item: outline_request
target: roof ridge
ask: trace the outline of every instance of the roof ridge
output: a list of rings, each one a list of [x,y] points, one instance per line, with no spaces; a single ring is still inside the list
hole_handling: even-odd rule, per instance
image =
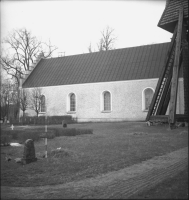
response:
[[[123,48],[113,49],[105,51],[100,51],[92,52],[84,53],[69,55],[61,57],[55,57],[47,58],[44,60],[56,59],[60,59],[74,56],[78,56],[85,55],[94,54],[107,53],[111,51],[111,52],[114,51],[122,50],[126,49],[137,48],[141,48],[139,47],[143,48],[142,47],[155,45],[164,44],[171,43],[169,42],[161,42],[163,43],[158,43],[148,44],[136,46],[127,47]]]

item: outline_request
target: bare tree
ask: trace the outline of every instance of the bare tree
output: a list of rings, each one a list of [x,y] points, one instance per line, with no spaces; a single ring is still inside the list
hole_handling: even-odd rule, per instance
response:
[[[41,88],[35,87],[37,88],[33,88],[31,92],[30,101],[30,105],[31,109],[35,111],[38,118],[39,113],[41,109],[41,96],[42,98]]]
[[[97,43],[98,51],[104,51],[104,42],[102,38],[99,40],[99,43]]]
[[[45,58],[51,57],[53,52],[58,48],[54,46],[52,46],[50,41],[47,43],[41,41],[31,34],[31,32],[24,28],[22,29],[14,30],[5,38],[1,42],[10,48],[6,49],[1,48],[1,52],[0,63],[1,65],[7,73],[7,74],[11,75],[15,82],[17,89],[17,101],[16,105],[20,106],[20,92],[19,88],[20,84],[20,79],[24,74],[25,70],[30,70],[30,66],[34,64],[38,56],[41,55]],[[19,108],[18,107],[18,112],[19,112]],[[19,117],[19,113],[18,114]]]
[[[9,87],[10,86],[3,83],[2,85],[1,83],[1,120],[2,118],[4,122],[6,117],[7,119],[8,117],[8,116],[10,101]]]
[[[23,112],[23,119],[25,116],[25,112],[29,106],[29,94],[27,90],[26,89],[22,89],[22,91],[19,100],[20,98],[20,108]]]
[[[113,29],[108,26],[107,25],[106,29],[104,29],[101,33],[101,38],[100,38],[98,43],[97,44],[98,51],[107,51],[115,48],[114,47],[114,46],[116,38],[113,33],[114,31],[114,29]],[[93,52],[92,49],[92,47],[91,42],[88,48],[89,53]]]
[[[15,119],[17,119],[19,115],[20,102],[19,101],[19,94],[17,86],[14,81],[11,86],[12,86],[10,91],[11,95],[11,106],[13,110],[13,112],[10,117],[12,118],[13,117]]]
[[[108,26],[107,25],[106,29],[105,29],[101,32],[102,36],[98,44],[97,44],[99,52],[100,51],[106,51],[110,50],[114,48],[114,44],[116,39],[113,35],[114,29],[113,29]]]
[[[0,96],[1,102],[0,106],[1,112],[0,111],[1,115],[1,119],[2,119],[6,122],[5,118],[6,119],[8,120],[10,116],[9,117],[10,113],[10,106],[13,106],[14,104],[14,95],[15,97],[14,90],[14,84],[10,82],[10,81],[8,78],[7,80],[1,83],[1,91],[0,89],[1,94]]]
[[[32,36],[31,32],[23,28],[24,29],[13,30],[13,32],[9,34],[6,38],[2,40],[3,43],[9,46],[10,52],[6,52],[6,54],[5,55],[5,50],[2,50],[4,54],[1,58],[1,64],[8,74],[12,75],[16,80],[18,87],[19,85],[19,79],[24,73],[24,71],[29,70],[31,65],[34,63],[39,53],[43,53],[45,59],[51,56],[53,52],[58,48],[54,46],[52,46],[50,40],[48,44],[39,40],[34,36]]]
[[[90,53],[94,52],[92,50],[92,46],[90,42],[90,46],[89,44],[88,49],[89,53]]]

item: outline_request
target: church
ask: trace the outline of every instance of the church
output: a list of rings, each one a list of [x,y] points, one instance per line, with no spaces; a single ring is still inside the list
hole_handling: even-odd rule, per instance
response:
[[[171,42],[147,45],[104,51],[46,59],[40,57],[36,64],[32,66],[30,70],[26,71],[21,87],[30,91],[36,88],[40,88],[41,92],[41,106],[39,116],[63,116],[68,115],[78,122],[104,122],[127,121],[145,121],[152,110],[159,106],[164,108],[161,115],[166,115],[172,113],[171,120],[174,121],[176,114],[188,114],[188,81],[188,31],[187,27],[188,23],[188,1],[184,0],[166,0],[166,5],[158,24],[159,27],[169,32],[174,33]],[[154,105],[155,100],[171,95],[171,103],[166,98],[165,105],[158,101],[155,107]],[[27,109],[25,113],[29,116],[34,116],[37,114],[32,110]],[[174,73],[167,70],[172,68],[174,62],[174,69],[179,69],[177,74],[175,70]],[[179,61],[181,49],[182,49],[182,62]],[[163,83],[167,83],[166,87],[162,88]],[[181,38],[181,32],[183,26],[183,35]],[[176,33],[178,35],[176,45]],[[160,91],[165,91],[163,95]],[[176,25],[178,21],[178,29]],[[172,87],[170,91],[170,84]]]
[[[42,96],[42,104],[39,116],[47,115],[48,116],[61,116],[70,115],[78,122],[104,122],[127,121],[144,121],[146,117],[160,74],[163,68],[167,53],[170,43],[161,43],[104,51],[46,59],[41,58],[26,76],[21,87],[29,91],[35,88],[40,88]],[[177,100],[177,108],[176,112],[182,115],[184,111],[183,86],[183,76],[180,72],[178,87]],[[26,110],[27,116],[34,116],[37,114],[32,110]]]

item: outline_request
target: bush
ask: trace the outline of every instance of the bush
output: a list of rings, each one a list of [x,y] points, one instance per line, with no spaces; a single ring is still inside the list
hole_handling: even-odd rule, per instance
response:
[[[47,136],[47,139],[54,139],[55,138],[55,134],[54,131],[50,130],[52,131],[48,131],[47,134],[45,132],[40,134],[41,139],[42,138],[46,138]]]
[[[77,135],[88,134],[93,134],[93,130],[91,129],[77,129],[76,131]]]
[[[22,131],[18,130],[1,130],[2,134],[3,135],[7,135],[11,136],[11,139],[16,140],[18,136],[17,135]]]
[[[18,120],[14,120],[13,118],[10,119],[10,123],[16,125],[20,124],[29,125],[34,124],[45,125],[46,123],[46,121],[45,116],[38,116],[40,117],[32,116],[26,116],[24,117],[25,118],[21,117],[21,122],[18,122]],[[63,119],[67,124],[77,123],[76,122],[76,120],[71,117],[73,116],[69,115],[65,115],[61,116],[47,116],[47,122],[48,126],[50,124],[62,124]]]
[[[16,141],[20,143],[24,143],[27,139],[32,139],[35,141],[39,141],[43,136],[44,138],[46,134],[44,129],[43,127],[39,127],[39,128],[32,129],[10,130],[2,130],[2,136],[4,136],[2,139],[2,141],[10,141],[11,139]],[[92,134],[94,130],[90,129],[84,129],[66,128],[48,128],[47,131],[47,137],[48,139],[52,139],[56,137],[63,136],[73,136],[85,134]]]
[[[34,139],[32,140],[37,141],[41,139],[41,133],[42,135],[45,131],[44,128],[38,128],[34,129],[30,129],[14,130],[2,130],[3,134],[4,135],[11,136],[12,139],[15,140],[20,143],[24,143],[27,139]],[[53,139],[56,135],[56,130],[55,130],[52,129],[48,130],[47,134],[47,138],[49,139]]]
[[[12,117],[10,117],[10,124],[18,125],[22,125],[22,122],[19,122],[18,119],[16,119]]]
[[[52,132],[48,132],[47,134],[47,138],[50,139],[54,139],[55,138],[55,134]]]
[[[54,149],[56,150],[52,150],[50,153],[50,156],[56,158],[61,158],[65,157],[70,156],[70,152],[67,150],[63,149],[57,150],[59,149]]]
[[[67,128],[65,129],[59,130],[57,135],[55,136],[73,136],[85,134],[93,134],[93,130],[91,129],[79,129],[71,128]]]
[[[64,129],[61,131],[59,136],[75,136],[76,134],[76,129],[74,128],[70,128],[68,129]]]
[[[62,132],[62,128],[49,128],[48,131],[51,130],[53,130],[55,135],[55,137],[57,137],[61,136]]]
[[[4,146],[6,146],[10,145],[11,141],[11,135],[1,135],[0,140],[0,144]]]
[[[31,130],[28,132],[22,132],[17,135],[17,141],[20,143],[24,143],[27,139],[31,139],[35,141],[39,141],[41,138],[40,137],[40,133],[35,131],[31,131]]]
[[[21,133],[17,135],[17,140],[21,143],[25,142],[25,140],[29,139],[33,139],[34,141],[38,141],[44,136],[46,136],[46,132],[45,134],[44,130],[30,130],[32,129],[29,130]],[[48,139],[52,139],[55,138],[55,131],[53,130],[48,130],[47,133],[47,137]]]

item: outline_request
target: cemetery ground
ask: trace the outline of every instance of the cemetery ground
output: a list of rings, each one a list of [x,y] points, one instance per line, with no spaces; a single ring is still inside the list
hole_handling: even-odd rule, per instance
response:
[[[1,146],[1,186],[18,187],[29,187],[64,184],[69,182],[78,181],[90,178],[96,177],[99,175],[119,170],[150,159],[156,156],[161,156],[188,146],[188,127],[181,127],[170,130],[168,125],[147,126],[145,122],[122,122],[116,123],[88,123],[68,124],[68,128],[87,129],[92,129],[94,134],[87,134],[72,136],[66,136],[56,137],[52,139],[48,139],[48,158],[43,158],[45,151],[45,143],[44,139],[34,142],[36,156],[39,160],[26,165],[15,163],[14,158],[21,158],[23,154],[23,146]],[[169,197],[170,193],[172,198],[176,198],[179,195],[187,199],[188,192],[187,188],[188,184],[188,169],[187,169],[176,176],[161,183],[155,188],[149,191],[145,191],[141,194],[135,196],[132,198],[153,198],[157,197],[162,198]],[[36,129],[36,126],[27,126],[19,127],[15,126],[15,129]],[[63,129],[62,125],[49,125],[48,128],[56,128]],[[58,148],[61,151],[57,154],[51,153]],[[9,162],[4,159],[8,155],[12,158]],[[44,126],[40,127],[45,130]]]

